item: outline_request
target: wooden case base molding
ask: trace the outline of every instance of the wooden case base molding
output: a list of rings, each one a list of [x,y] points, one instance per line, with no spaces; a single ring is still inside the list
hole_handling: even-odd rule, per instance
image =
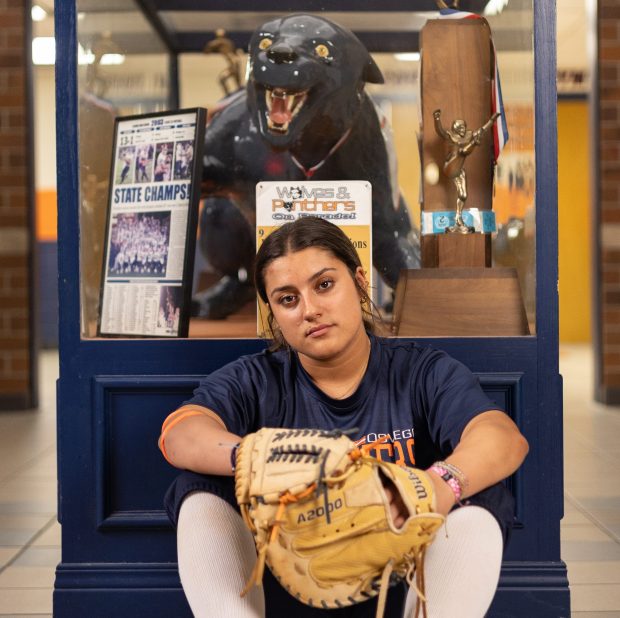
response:
[[[29,409],[37,407],[37,401],[29,391],[24,393],[12,393],[0,394],[0,411],[23,410]]]
[[[447,337],[476,336],[521,336],[530,334],[516,270],[511,268],[428,268],[402,271],[396,290],[394,310],[394,334],[401,336],[443,336]]]
[[[147,615],[151,618],[191,618],[192,614],[182,590],[175,563],[60,563],[57,568],[54,596],[54,618],[71,618],[87,616],[91,618],[133,618]],[[566,566],[561,562],[504,562],[495,597],[486,618],[510,618],[514,617],[543,618],[570,616],[570,602]],[[267,616],[281,616],[276,605],[268,609]],[[268,577],[265,582],[266,586],[273,587],[276,582]]]

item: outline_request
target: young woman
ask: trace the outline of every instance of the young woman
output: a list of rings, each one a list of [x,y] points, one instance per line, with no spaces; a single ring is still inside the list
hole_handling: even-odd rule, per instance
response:
[[[438,512],[448,516],[445,535],[441,530],[427,553],[425,573],[429,617],[482,617],[491,603],[498,581],[503,545],[513,517],[511,497],[500,482],[519,468],[529,449],[526,441],[510,418],[485,395],[475,377],[461,364],[440,351],[403,340],[374,336],[367,280],[354,247],[339,228],[320,218],[308,217],[283,225],[265,240],[257,254],[255,274],[256,291],[267,306],[274,344],[270,350],[241,358],[205,378],[191,400],[169,416],[163,427],[159,446],[170,464],[186,471],[174,482],[166,498],[168,513],[177,525],[179,572],[188,601],[196,617],[256,617],[265,616],[263,589],[255,587],[246,598],[238,596],[251,572],[256,557],[253,542],[235,507],[230,451],[241,437],[262,427],[357,429],[352,439],[379,458],[427,470],[434,484]],[[375,600],[330,612],[306,607],[268,581],[268,616],[282,616],[294,611],[297,618],[327,616],[374,616]],[[390,595],[386,616],[402,615],[402,596],[397,588]],[[399,496],[391,495],[391,513],[397,526],[404,522]],[[410,590],[404,615],[409,617],[416,595]]]

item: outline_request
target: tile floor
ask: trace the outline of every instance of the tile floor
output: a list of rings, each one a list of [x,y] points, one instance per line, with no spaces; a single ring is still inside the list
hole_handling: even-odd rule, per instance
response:
[[[56,520],[55,383],[58,373],[56,352],[44,351],[40,358],[40,409],[35,411],[0,412],[0,617],[52,616],[52,593],[55,566],[60,560],[60,527]]]
[[[565,517],[562,524],[562,551],[569,570],[574,618],[620,618],[620,481],[616,473],[620,467],[620,408],[609,408],[593,403],[591,396],[592,372],[591,351],[587,346],[563,345],[560,352],[560,365],[564,380],[565,432]],[[54,569],[60,558],[60,528],[55,519],[56,498],[55,425],[55,380],[57,376],[57,354],[47,351],[41,354],[40,371],[41,382],[41,409],[30,412],[0,412],[0,618],[12,617],[19,618],[51,616]]]
[[[575,618],[620,618],[620,480],[617,475],[620,465],[620,407],[606,407],[592,401],[592,361],[590,347],[563,344],[560,351],[560,369],[564,379],[564,474],[565,516],[562,522],[562,558],[567,562],[571,592],[571,609]]]

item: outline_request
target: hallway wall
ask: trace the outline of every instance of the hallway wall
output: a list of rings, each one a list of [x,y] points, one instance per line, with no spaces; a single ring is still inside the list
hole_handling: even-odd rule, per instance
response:
[[[591,342],[591,235],[589,137],[589,106],[587,100],[583,99],[561,99],[558,103],[558,197],[559,219],[559,268],[560,302],[559,317],[560,342]]]
[[[23,53],[30,36],[30,2],[17,1],[0,3],[0,162],[0,306],[2,310],[0,314],[0,409],[21,409],[37,406],[36,358],[34,352],[36,334],[33,315],[35,288],[33,284],[34,262],[32,172],[31,158],[32,148],[32,105],[30,82],[30,53]]]
[[[596,110],[598,124],[594,154],[597,165],[597,176],[595,180],[596,203],[595,208],[597,226],[595,240],[596,279],[595,340],[595,397],[602,403],[620,405],[620,141],[620,7],[617,0],[598,0],[598,59],[598,81],[595,85]]]

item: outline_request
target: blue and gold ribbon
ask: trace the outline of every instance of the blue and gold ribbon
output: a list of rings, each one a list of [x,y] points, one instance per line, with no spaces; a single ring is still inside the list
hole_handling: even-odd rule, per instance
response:
[[[447,228],[454,226],[456,221],[456,211],[440,211],[430,212],[426,211],[421,213],[421,231],[422,235],[437,234],[443,234]],[[462,217],[466,226],[474,228],[475,232],[482,233],[491,233],[496,231],[496,225],[495,212],[488,210],[481,210],[476,208],[473,208],[462,211]]]

